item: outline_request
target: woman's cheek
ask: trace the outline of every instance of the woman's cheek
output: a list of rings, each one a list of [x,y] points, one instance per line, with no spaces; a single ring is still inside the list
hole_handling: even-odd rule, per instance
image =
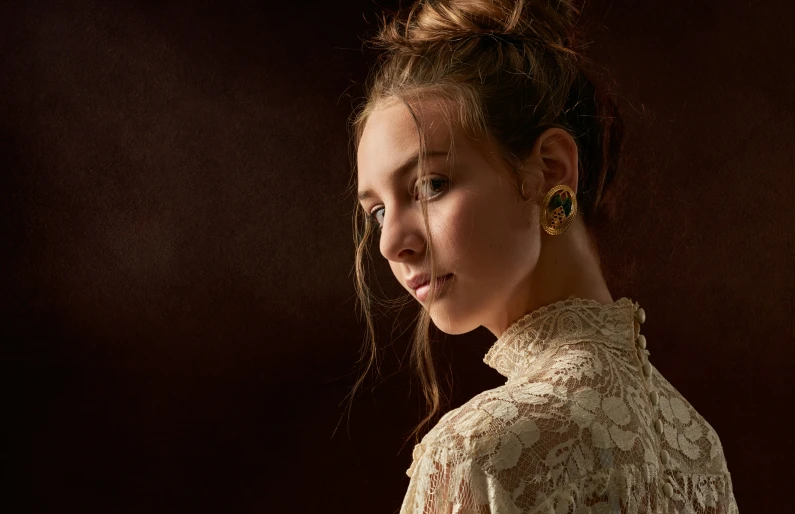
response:
[[[466,240],[475,236],[473,229],[477,213],[471,209],[467,209],[465,205],[457,205],[449,211],[445,217],[445,222],[442,231],[448,242],[448,246],[458,249],[466,246]]]

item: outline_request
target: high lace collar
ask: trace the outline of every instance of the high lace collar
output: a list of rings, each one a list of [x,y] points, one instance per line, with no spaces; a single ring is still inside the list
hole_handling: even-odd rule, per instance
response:
[[[510,380],[522,374],[535,357],[543,351],[567,344],[573,344],[584,341],[597,341],[608,345],[634,348],[635,326],[635,312],[640,306],[629,298],[623,297],[611,303],[605,304],[592,300],[570,296],[566,299],[543,306],[523,316],[509,326],[491,347],[483,359],[485,363]]]

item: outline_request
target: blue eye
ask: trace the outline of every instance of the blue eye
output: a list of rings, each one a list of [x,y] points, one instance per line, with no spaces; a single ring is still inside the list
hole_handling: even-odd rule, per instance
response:
[[[380,235],[383,227],[381,222],[378,221],[377,215],[378,211],[381,211],[385,209],[384,207],[380,207],[371,212],[368,217],[371,222],[377,226],[377,230]],[[436,184],[441,183],[442,187],[448,183],[449,183],[449,179],[443,178],[430,178],[423,181],[423,185],[432,184]],[[438,194],[431,196],[431,198],[435,198]],[[417,191],[416,185],[414,191]],[[441,192],[439,190],[439,195]]]

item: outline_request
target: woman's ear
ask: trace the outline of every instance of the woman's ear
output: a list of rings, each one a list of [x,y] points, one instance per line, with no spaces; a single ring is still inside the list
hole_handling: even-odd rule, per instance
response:
[[[519,188],[521,197],[525,200],[534,203],[540,203],[540,199],[543,198],[542,190],[546,179],[544,172],[545,167],[544,162],[541,156],[540,148],[537,140],[530,154],[521,160],[519,171]]]
[[[578,175],[578,151],[576,143],[573,138],[566,130],[557,127],[548,129],[541,134],[535,141],[532,151],[527,160],[529,165],[537,168],[543,176],[541,189],[544,193],[556,185],[565,184],[577,193]]]

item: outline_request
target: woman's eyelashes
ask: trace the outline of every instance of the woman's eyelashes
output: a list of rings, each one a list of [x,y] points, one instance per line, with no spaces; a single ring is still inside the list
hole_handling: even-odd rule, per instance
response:
[[[449,183],[449,179],[445,178],[431,177],[423,181],[423,186],[429,186],[432,188],[442,188]],[[383,222],[378,220],[377,213],[380,211],[384,211],[385,207],[379,207],[371,212],[368,216],[371,222],[375,224],[377,228],[377,232],[380,234],[383,227]],[[444,191],[440,191],[432,196],[427,199],[432,199],[437,197]],[[414,190],[416,194],[417,189],[416,184]]]

